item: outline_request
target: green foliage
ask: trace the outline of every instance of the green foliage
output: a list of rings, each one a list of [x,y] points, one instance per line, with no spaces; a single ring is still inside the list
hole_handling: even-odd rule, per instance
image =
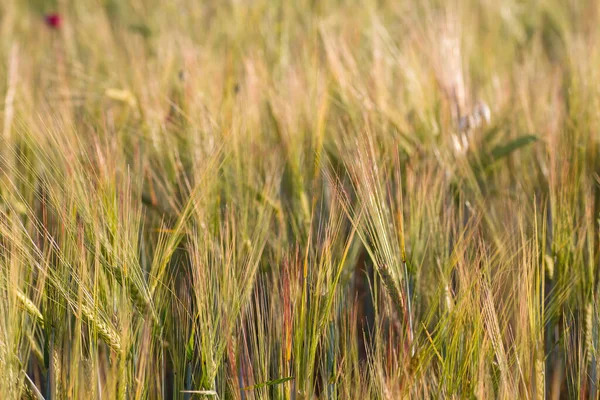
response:
[[[534,135],[524,135],[526,136],[521,136],[511,141],[505,145],[497,145],[491,150],[491,154],[493,162],[497,161],[508,156],[519,149],[537,141],[537,137]]]
[[[0,2],[0,390],[4,399],[163,399],[468,398],[597,398],[599,394],[600,198],[600,93],[594,83],[600,82],[600,10],[595,1],[407,1],[368,0],[226,1],[9,0]],[[61,23],[49,27],[43,16],[58,12]]]

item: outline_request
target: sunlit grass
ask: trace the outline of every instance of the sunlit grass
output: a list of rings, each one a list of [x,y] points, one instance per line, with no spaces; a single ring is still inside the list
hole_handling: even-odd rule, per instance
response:
[[[0,1],[0,398],[101,399],[526,398],[597,398],[599,394],[600,198],[600,27],[600,10],[595,1],[374,1],[91,1]]]

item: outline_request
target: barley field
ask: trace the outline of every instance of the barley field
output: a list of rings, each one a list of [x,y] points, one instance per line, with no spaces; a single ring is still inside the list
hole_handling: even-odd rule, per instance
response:
[[[0,399],[291,399],[599,399],[600,392],[600,5],[594,0],[294,0],[4,0],[0,2]]]

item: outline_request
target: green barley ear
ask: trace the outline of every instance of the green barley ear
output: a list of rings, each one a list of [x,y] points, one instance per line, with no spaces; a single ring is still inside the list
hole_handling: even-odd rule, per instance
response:
[[[544,263],[549,279],[553,279],[554,275],[554,261],[552,256],[548,254],[547,253],[544,257]]]
[[[44,319],[42,314],[39,310],[37,306],[24,294],[21,291],[17,290],[16,295],[21,304],[24,308],[30,315],[36,319],[42,328],[44,327]]]
[[[587,362],[591,363],[594,357],[596,350],[594,347],[593,329],[594,309],[592,300],[588,302],[585,308],[585,341],[587,358]]]
[[[186,359],[188,362],[193,360],[194,350],[195,330],[195,325],[194,325],[186,346]]]
[[[446,305],[448,312],[452,312],[454,308],[454,302],[452,290],[450,286],[451,285],[445,285],[444,290],[444,297]]]
[[[119,380],[117,384],[117,400],[124,400],[128,398],[128,380],[127,357],[124,351],[118,354],[118,370],[119,374],[118,377]]]
[[[101,339],[105,341],[108,346],[117,353],[121,353],[121,338],[115,329],[101,318],[99,315],[86,305],[82,305],[81,310],[83,315]]]
[[[545,399],[545,364],[542,358],[536,358],[534,366],[535,370],[535,383],[536,399],[541,400]]]
[[[378,269],[384,285],[394,305],[396,315],[401,321],[405,310],[404,303],[399,289],[390,273],[389,269],[386,266],[378,268]]]

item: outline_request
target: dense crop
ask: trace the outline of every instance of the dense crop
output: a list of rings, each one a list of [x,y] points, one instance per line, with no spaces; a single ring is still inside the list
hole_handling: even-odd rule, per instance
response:
[[[599,396],[600,336],[600,8],[596,1],[387,0],[229,0],[225,1],[157,0],[3,0],[0,11],[0,397],[44,399],[221,399],[576,398],[595,399]]]

